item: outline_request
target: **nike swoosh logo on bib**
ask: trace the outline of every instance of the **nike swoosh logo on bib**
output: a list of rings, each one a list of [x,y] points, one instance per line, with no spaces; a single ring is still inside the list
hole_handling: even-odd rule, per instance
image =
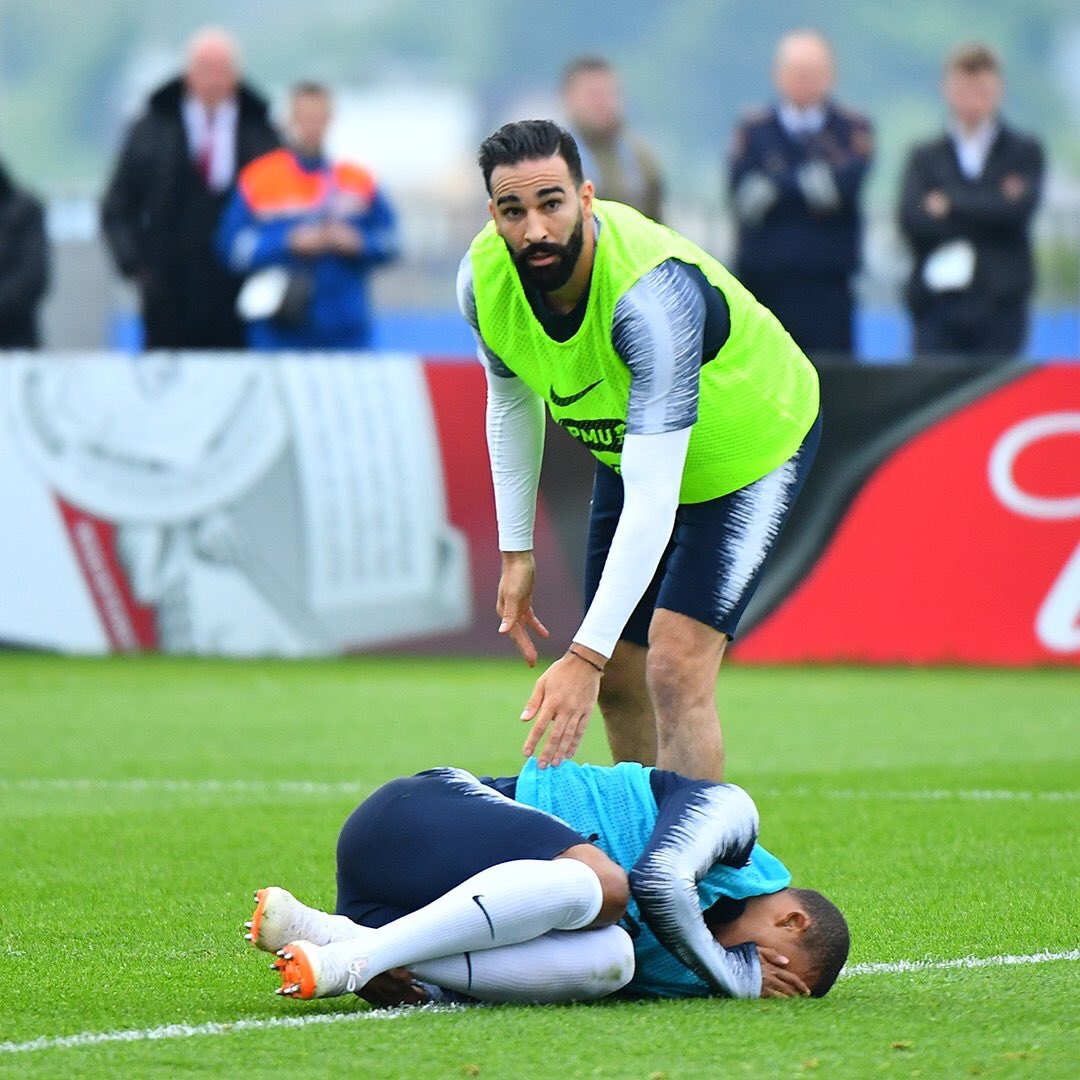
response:
[[[558,407],[566,407],[580,400],[604,381],[602,377],[576,393],[566,397],[563,397],[557,394],[553,386],[550,386],[550,397],[551,403]]]

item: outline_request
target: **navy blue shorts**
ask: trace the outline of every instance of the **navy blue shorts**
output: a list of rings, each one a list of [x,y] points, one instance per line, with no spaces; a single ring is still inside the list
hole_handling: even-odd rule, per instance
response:
[[[653,612],[659,607],[688,616],[731,637],[760,580],[762,570],[808,474],[820,440],[821,420],[819,416],[793,457],[762,478],[722,497],[701,503],[679,505],[670,542],[650,584],[622,631],[621,639],[647,647]],[[598,463],[594,484],[587,542],[585,577],[585,605],[587,609],[595,595],[623,506],[623,479],[612,468]]]
[[[485,783],[462,769],[439,768],[389,782],[378,789],[350,815],[340,833],[337,846],[337,912],[363,925],[377,927],[424,906],[480,871],[504,862],[522,859],[549,860],[587,839],[556,817],[512,800],[513,778]]]

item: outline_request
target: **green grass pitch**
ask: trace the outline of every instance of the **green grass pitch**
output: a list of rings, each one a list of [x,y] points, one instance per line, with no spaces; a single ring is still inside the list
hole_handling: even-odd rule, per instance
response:
[[[0,658],[0,1075],[132,1078],[169,1072],[223,1076],[618,1078],[956,1076],[1080,1076],[1077,1012],[1080,859],[1077,838],[1080,680],[1075,672],[727,668],[720,677],[719,695],[729,750],[729,777],[753,793],[762,812],[762,841],[788,863],[797,883],[823,889],[846,909],[853,931],[852,965],[1072,953],[1049,962],[868,971],[857,968],[823,1001],[616,1003],[588,1006],[373,1012],[356,999],[307,1004],[276,999],[266,959],[240,940],[254,887],[281,883],[309,902],[332,905],[335,831],[362,794],[392,776],[447,762],[498,775],[516,771],[524,729],[517,719],[534,675],[512,661],[402,660],[231,663],[144,658],[91,661],[9,654]],[[607,761],[599,718],[595,719],[580,759]],[[95,1034],[120,1032],[130,1041],[94,1041]]]

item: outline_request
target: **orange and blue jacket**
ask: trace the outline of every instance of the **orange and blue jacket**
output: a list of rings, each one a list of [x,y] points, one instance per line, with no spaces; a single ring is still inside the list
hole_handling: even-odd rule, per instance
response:
[[[307,321],[299,327],[284,328],[265,318],[248,323],[248,340],[253,349],[367,348],[371,341],[371,311],[366,280],[369,269],[398,255],[398,231],[396,214],[368,171],[349,163],[331,164],[323,158],[305,158],[284,147],[254,160],[240,172],[235,190],[219,224],[216,240],[217,254],[234,273],[246,276],[275,264],[302,270],[311,275],[313,286]],[[288,237],[293,228],[330,219],[347,222],[360,233],[363,241],[361,255],[352,257],[330,253],[302,258],[289,250]]]

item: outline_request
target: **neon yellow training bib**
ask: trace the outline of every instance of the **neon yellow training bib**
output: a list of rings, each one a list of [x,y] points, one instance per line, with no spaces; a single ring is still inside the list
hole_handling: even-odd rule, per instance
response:
[[[547,402],[553,419],[604,463],[619,469],[628,408],[631,372],[612,346],[612,326],[617,301],[641,277],[670,258],[697,267],[726,298],[732,329],[723,347],[701,367],[697,421],[693,425],[680,491],[680,503],[696,503],[720,497],[763,477],[794,454],[817,416],[820,401],[816,370],[774,316],[714,258],[682,236],[622,204],[597,200],[592,205],[600,223],[587,307],[581,327],[566,343],[550,339],[532,310],[504,241],[491,221],[473,240],[470,250],[479,330],[485,342],[507,367]]]

